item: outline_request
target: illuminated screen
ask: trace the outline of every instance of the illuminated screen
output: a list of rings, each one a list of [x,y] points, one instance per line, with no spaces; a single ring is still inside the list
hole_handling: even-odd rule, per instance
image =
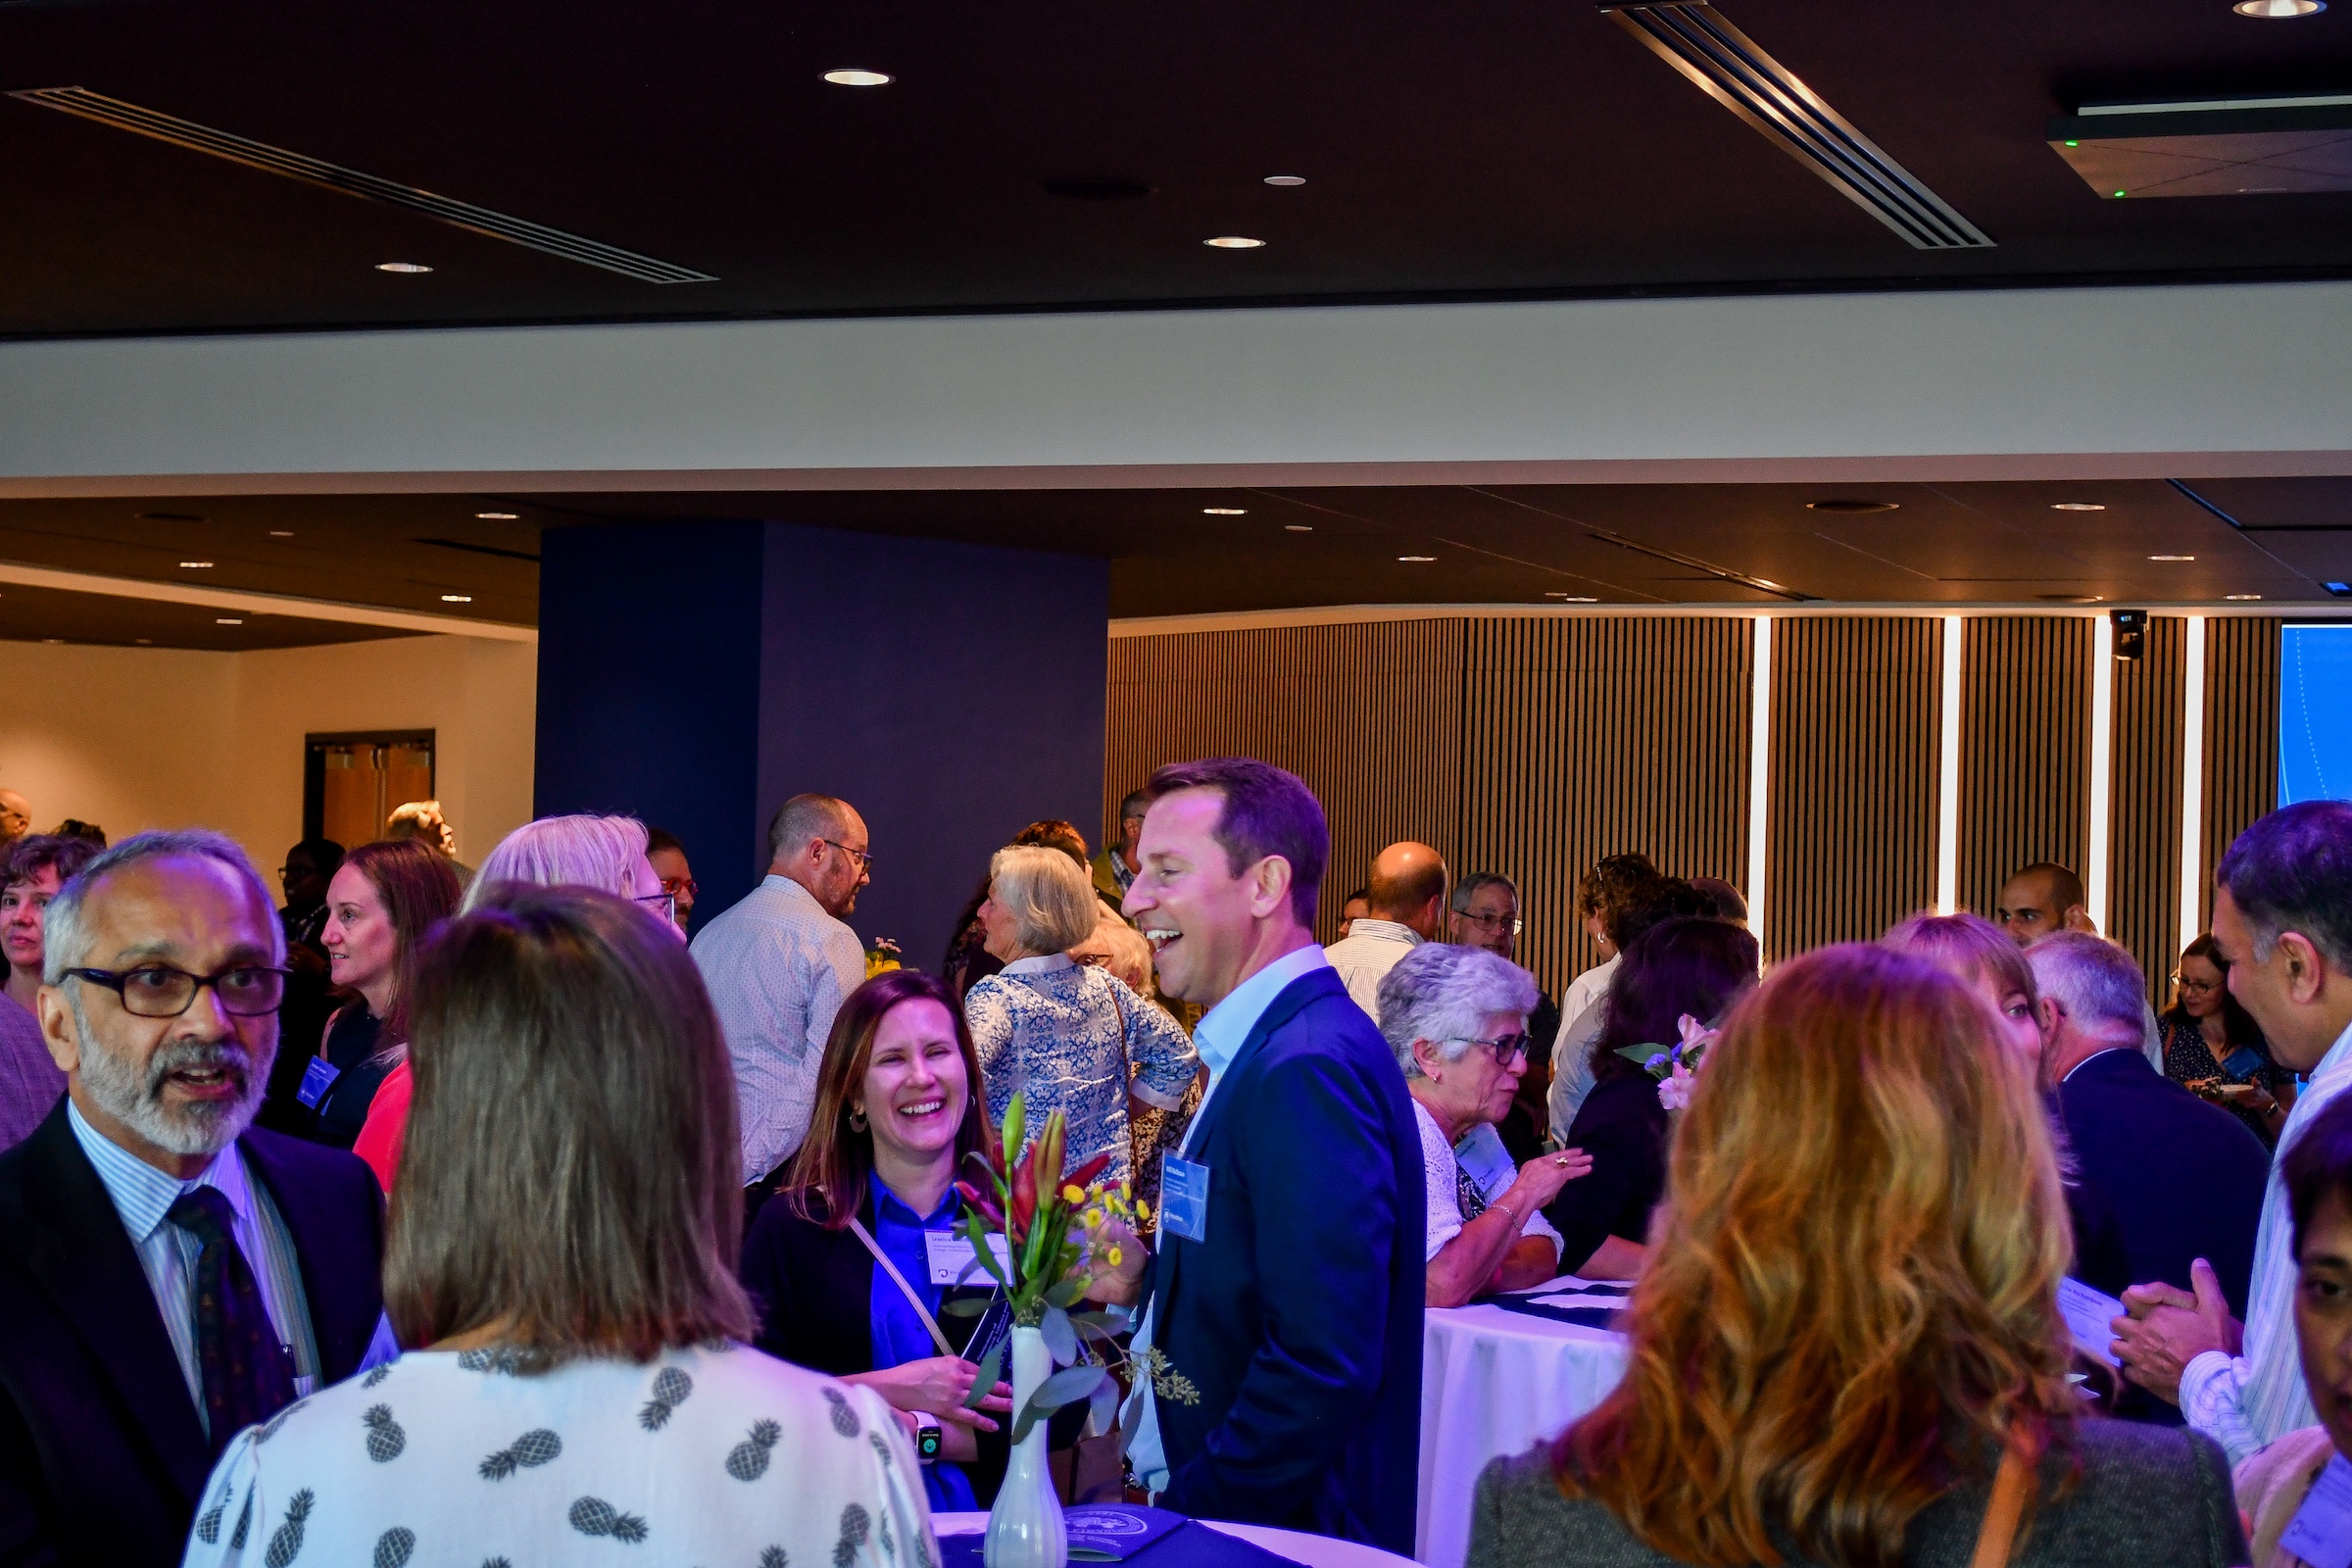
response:
[[[2280,806],[2316,799],[2352,799],[2352,624],[2286,625],[2281,648],[2278,798]]]

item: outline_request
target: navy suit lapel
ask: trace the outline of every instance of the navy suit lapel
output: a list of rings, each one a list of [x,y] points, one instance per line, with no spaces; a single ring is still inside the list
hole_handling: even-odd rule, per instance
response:
[[[1233,1090],[1242,1073],[1275,1032],[1290,1022],[1307,1004],[1329,993],[1345,994],[1345,987],[1330,967],[1312,970],[1290,984],[1268,1004],[1220,1077],[1219,1084],[1184,1143],[1192,1157],[1203,1156],[1215,1124],[1233,1104]],[[1193,1245],[1171,1235],[1164,1235],[1152,1266],[1150,1300],[1153,1308],[1159,1307],[1163,1298],[1171,1298],[1183,1250]],[[1155,1331],[1164,1335],[1164,1310],[1154,1315]],[[1211,1194],[1213,1200],[1215,1189],[1212,1175]]]
[[[201,1422],[146,1275],[110,1197],[74,1136],[62,1104],[27,1141],[25,1262],[102,1366],[128,1412],[128,1426],[150,1443],[192,1508],[212,1466]]]
[[[321,1365],[321,1388],[350,1376],[366,1353],[381,1310],[378,1251],[371,1244],[378,1228],[356,1236],[351,1229],[356,1217],[348,1202],[335,1203],[336,1188],[303,1179],[280,1154],[273,1135],[247,1133],[237,1144],[253,1176],[267,1188],[294,1243],[307,1310]]]

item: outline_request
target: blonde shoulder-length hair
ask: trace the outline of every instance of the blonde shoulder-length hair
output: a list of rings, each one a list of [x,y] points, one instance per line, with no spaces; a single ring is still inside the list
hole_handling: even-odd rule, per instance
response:
[[[1595,1497],[1651,1548],[1706,1568],[1781,1561],[1787,1545],[1835,1568],[1898,1564],[1911,1519],[1955,1483],[1987,1473],[2005,1444],[2036,1457],[2072,1431],[2067,1344],[2054,1298],[2073,1248],[2046,1115],[2019,1054],[1998,1047],[1989,1013],[1962,983],[1921,959],[1856,944],[1788,961],[1735,1009],[1708,1057],[1672,1147],[1667,1199],[1652,1225],[1652,1260],[1633,1294],[1630,1369],[1612,1396],[1556,1442],[1551,1458],[1563,1492]]]

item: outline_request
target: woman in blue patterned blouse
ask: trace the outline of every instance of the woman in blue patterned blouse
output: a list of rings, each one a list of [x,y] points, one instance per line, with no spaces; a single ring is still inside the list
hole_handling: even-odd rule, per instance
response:
[[[1089,939],[1096,926],[1096,899],[1086,873],[1058,850],[1016,846],[1002,850],[992,858],[990,892],[979,912],[988,951],[1005,963],[1003,971],[976,982],[963,999],[966,1016],[977,1047],[991,1117],[1000,1124],[1013,1093],[1022,1091],[1032,1126],[1056,1109],[1067,1115],[1066,1163],[1073,1167],[1101,1152],[1110,1155],[1110,1178],[1125,1181],[1131,1173],[1128,1097],[1162,1109],[1177,1109],[1200,1068],[1196,1049],[1168,1013],[1102,969],[1076,964],[1066,951]]]

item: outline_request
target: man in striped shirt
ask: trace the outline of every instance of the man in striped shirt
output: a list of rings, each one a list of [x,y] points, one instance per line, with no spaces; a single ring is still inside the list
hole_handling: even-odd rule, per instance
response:
[[[2352,1082],[2352,802],[2303,802],[2263,817],[2237,838],[2218,869],[2212,932],[2228,965],[2228,987],[2261,1026],[2276,1058],[2305,1074],[2306,1083],[2281,1133],[2278,1154],[2282,1155],[2328,1102]],[[2282,1158],[2273,1160],[2262,1212],[2244,1325],[2230,1318],[2212,1269],[2202,1258],[2193,1265],[2193,1293],[2159,1284],[2134,1286],[2124,1298],[2130,1316],[2116,1320],[2117,1349],[2132,1380],[2180,1404],[2189,1424],[2220,1442],[2233,1463],[2317,1419],[2302,1377],[2292,1313],[2297,1275]]]

